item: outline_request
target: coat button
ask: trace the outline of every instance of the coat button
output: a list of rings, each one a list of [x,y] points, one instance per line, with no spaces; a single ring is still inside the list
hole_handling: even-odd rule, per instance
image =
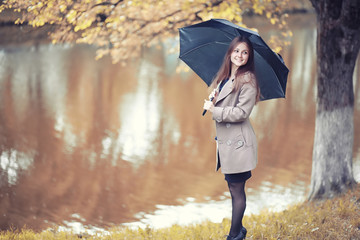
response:
[[[226,128],[230,128],[231,124],[229,123],[227,123],[226,126]]]
[[[225,143],[229,146],[233,143],[231,142],[233,141],[229,140]]]
[[[242,147],[244,144],[244,142],[240,140],[239,140],[237,144],[239,146],[237,147]]]

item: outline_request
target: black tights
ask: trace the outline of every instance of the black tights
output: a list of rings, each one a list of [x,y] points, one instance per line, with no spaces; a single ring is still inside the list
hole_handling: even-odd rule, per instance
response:
[[[232,198],[232,215],[231,226],[229,235],[234,237],[238,235],[239,234],[242,227],[242,221],[246,206],[245,184],[245,182],[237,182],[233,183],[229,182],[228,183],[229,190]]]

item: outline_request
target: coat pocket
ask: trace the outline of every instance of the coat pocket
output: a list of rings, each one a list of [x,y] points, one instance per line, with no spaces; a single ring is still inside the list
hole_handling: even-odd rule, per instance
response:
[[[254,132],[251,126],[251,125],[249,126],[241,126],[241,129],[243,136],[244,141],[246,146],[252,146],[254,141],[253,140],[255,136]]]

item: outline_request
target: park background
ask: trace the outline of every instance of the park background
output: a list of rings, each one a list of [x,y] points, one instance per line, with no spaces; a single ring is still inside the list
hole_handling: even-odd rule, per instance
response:
[[[201,116],[203,99],[209,94],[206,85],[192,71],[178,71],[183,64],[178,58],[178,37],[169,38],[158,45],[143,49],[140,57],[114,64],[108,55],[96,61],[96,46],[83,44],[53,44],[48,40],[46,27],[40,30],[29,27],[10,26],[6,23],[13,18],[13,13],[5,12],[1,15],[0,58],[0,190],[1,228],[28,226],[32,229],[43,230],[56,225],[79,232],[87,230],[100,231],[113,226],[119,226],[163,228],[176,224],[185,225],[205,221],[220,222],[231,215],[231,200],[222,174],[215,172],[215,130],[210,115]],[[259,143],[259,163],[247,185],[247,204],[246,215],[259,213],[263,209],[279,211],[292,204],[306,200],[310,185],[315,118],[316,88],[316,16],[310,5],[299,0],[298,10],[291,13],[288,19],[288,25],[292,32],[291,44],[283,48],[281,54],[290,70],[286,98],[261,102],[254,109],[251,118]],[[355,96],[353,165],[355,181],[360,182],[360,96],[359,85],[360,70],[357,62],[353,79]],[[247,26],[256,28],[265,40],[278,31],[261,17],[249,16],[243,20]]]

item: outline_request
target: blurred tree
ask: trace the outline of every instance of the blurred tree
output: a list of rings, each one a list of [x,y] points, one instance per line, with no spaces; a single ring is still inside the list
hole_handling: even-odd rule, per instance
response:
[[[312,170],[310,199],[329,198],[342,192],[353,186],[355,183],[352,164],[353,158],[354,124],[353,119],[354,113],[354,104],[353,73],[360,46],[360,0],[310,0],[316,10],[318,23],[317,30],[317,61],[318,65],[317,74],[317,105],[314,146],[313,151],[313,163]]]
[[[273,24],[279,27],[282,33],[278,36],[273,35],[270,42],[276,51],[280,51],[282,46],[289,43],[286,39],[291,37],[291,33],[287,28],[286,21],[287,14],[281,13],[289,0],[278,2],[274,0],[244,0],[240,1],[234,0],[154,0],[44,0],[37,1],[32,0],[3,0],[0,10],[8,8],[22,13],[20,18],[16,20],[16,24],[27,24],[38,27],[48,24],[57,26],[55,31],[51,35],[53,43],[62,42],[90,43],[98,46],[97,59],[110,53],[114,62],[123,61],[140,55],[142,47],[151,45],[169,37],[175,36],[178,28],[212,18],[224,18],[244,26],[242,19],[243,14],[253,14],[264,15]]]

